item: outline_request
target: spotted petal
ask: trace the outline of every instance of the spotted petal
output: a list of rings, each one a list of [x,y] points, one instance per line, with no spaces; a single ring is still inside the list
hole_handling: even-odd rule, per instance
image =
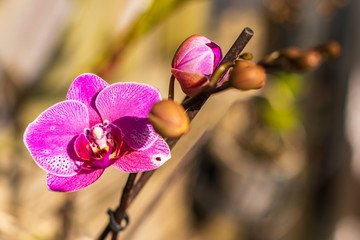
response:
[[[102,121],[97,110],[95,106],[95,100],[97,95],[100,91],[108,86],[109,84],[95,74],[86,73],[80,75],[74,80],[69,89],[67,96],[67,100],[74,100],[79,101],[85,104],[89,111],[89,115],[90,127],[98,123],[101,123]]]
[[[78,173],[81,167],[82,163],[77,161],[77,156],[74,149],[74,143],[75,139],[88,125],[89,119],[87,107],[82,103],[76,101],[68,100],[59,103],[49,108],[39,115],[39,117],[29,124],[24,134],[24,142],[35,161],[39,166],[48,172],[58,176],[72,176]]]
[[[158,135],[147,121],[147,117],[154,103],[160,101],[161,97],[159,91],[155,88],[149,85],[136,83],[116,83],[102,90],[99,94],[96,100],[96,106],[103,120],[106,120],[118,126],[124,134],[124,140],[131,148],[136,150],[141,149],[145,149],[151,146],[158,137]]]
[[[171,158],[170,150],[166,142],[162,138],[158,138],[149,148],[143,151],[131,151],[127,154],[123,156],[112,165],[116,168],[122,171],[129,172],[139,172],[152,170],[157,168],[164,164],[167,160]]]
[[[47,184],[50,190],[60,192],[70,192],[79,190],[85,187],[86,187],[94,182],[103,174],[104,170],[105,169],[98,169],[93,171],[87,170],[82,170],[76,175],[69,177],[61,177],[48,173],[47,176]]]

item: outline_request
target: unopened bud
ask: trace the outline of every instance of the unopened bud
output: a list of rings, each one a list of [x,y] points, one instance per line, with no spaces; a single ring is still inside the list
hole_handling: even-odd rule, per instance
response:
[[[312,50],[310,50],[305,52],[296,60],[297,68],[298,66],[299,70],[308,70],[313,69],[319,66],[322,60],[322,56],[318,51]]]
[[[295,59],[300,57],[301,55],[301,50],[299,48],[295,47],[288,47],[288,48],[281,50],[281,55],[285,57],[286,58],[291,59]]]
[[[265,83],[266,79],[266,75],[265,70],[263,67],[253,64],[246,66],[245,67],[245,63],[241,62],[237,62],[230,75],[229,80],[231,86],[237,89],[244,90],[258,89],[263,87]]]
[[[156,132],[165,138],[176,138],[181,136],[189,131],[190,126],[189,119],[183,107],[172,100],[163,100],[153,105],[153,106],[148,116],[150,122],[154,128]]]
[[[335,58],[340,56],[341,52],[342,51],[341,46],[338,42],[334,41],[331,41],[324,44],[323,44],[316,48],[319,52],[325,56],[323,57],[330,58]]]
[[[180,46],[176,52],[173,59],[171,72],[178,81],[184,93],[189,96],[193,96],[197,93],[200,92],[203,87],[207,85],[211,76],[216,68],[222,60],[222,55],[221,48],[215,43],[203,36],[197,35],[193,35],[186,39]]]

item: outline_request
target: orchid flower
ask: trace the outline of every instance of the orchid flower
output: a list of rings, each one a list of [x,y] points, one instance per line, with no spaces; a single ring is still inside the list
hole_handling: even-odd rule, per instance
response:
[[[148,114],[155,103],[161,100],[160,92],[150,85],[135,83],[117,83],[110,85],[94,74],[82,74],[75,79],[69,89],[66,100],[52,106],[40,114],[27,128],[24,134],[24,143],[37,164],[47,172],[47,184],[50,190],[66,192],[79,190],[95,182],[103,173],[105,169],[110,166],[125,172],[139,172],[152,170],[159,167],[170,158],[170,151],[168,145],[154,130],[148,120]]]

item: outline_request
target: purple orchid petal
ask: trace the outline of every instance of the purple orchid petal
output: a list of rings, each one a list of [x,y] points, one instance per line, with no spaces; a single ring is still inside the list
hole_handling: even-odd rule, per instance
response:
[[[76,139],[74,143],[74,148],[77,155],[77,156],[83,160],[90,160],[92,155],[92,148],[91,148],[89,140],[86,137],[84,133],[81,133]]]
[[[116,159],[120,156],[121,152],[121,147],[122,149],[124,135],[120,129],[120,128],[113,124],[109,124],[110,129],[111,127],[112,145],[112,152],[109,158]]]
[[[157,168],[164,164],[167,160],[171,158],[170,150],[166,142],[162,138],[158,138],[151,147],[143,151],[131,151],[127,153],[114,163],[112,166],[122,171],[129,172],[139,172],[152,170]]]
[[[136,83],[116,83],[102,90],[99,94],[96,100],[96,105],[103,120],[114,124],[118,126],[124,134],[124,141],[132,148],[136,150],[141,149],[146,149],[158,138],[158,134],[153,130],[151,126],[147,121],[141,119],[146,119],[154,103],[161,101],[161,97],[159,91],[155,88],[149,85]]]
[[[109,148],[105,154],[99,158],[92,158],[91,161],[92,159],[91,163],[93,164],[98,168],[104,169],[111,165],[114,161],[111,160],[110,157],[112,151],[112,147],[113,146],[109,145]]]
[[[83,132],[88,125],[89,119],[87,107],[83,103],[75,101],[69,100],[58,103],[49,108],[39,115],[39,117],[29,124],[24,134],[24,142],[35,161],[39,166],[48,172],[58,176],[71,176],[77,174],[81,167],[82,163],[76,161],[78,158],[74,149],[74,142],[76,137]]]
[[[172,63],[172,67],[179,65],[179,64],[187,54],[195,48],[199,46],[203,46],[203,45],[211,43],[211,40],[210,40],[203,36],[199,35],[193,35],[189,37],[180,45],[175,54]]]
[[[209,83],[209,79],[205,76],[204,75],[192,72],[188,72],[179,70],[172,67],[171,72],[179,82],[180,85],[184,93],[188,95],[189,96],[193,96],[197,93],[205,86]]]
[[[50,190],[60,192],[70,192],[79,190],[93,183],[103,174],[104,170],[105,169],[99,169],[95,170],[81,170],[77,175],[69,177],[61,177],[48,173],[47,176],[47,184]]]
[[[149,122],[147,118],[128,117],[124,117],[112,122],[120,128],[124,135],[123,138],[126,143],[134,150],[143,150],[149,147],[158,139],[159,135],[155,131],[152,126]]]
[[[199,73],[208,76],[210,76],[213,72],[214,55],[212,51],[210,51],[208,47],[204,45],[196,48],[189,52],[188,53],[185,58],[184,58],[176,65],[176,69],[185,71],[190,72]]]
[[[87,74],[82,74],[77,77],[73,82],[70,87],[67,96],[67,100],[74,100],[79,101],[85,104],[88,108],[89,113],[90,127],[96,124],[102,122],[101,118],[99,115],[95,105],[95,100],[97,95],[102,89],[106,88],[109,84],[99,77],[94,74],[85,73]]]
[[[221,49],[219,45],[213,42],[206,44],[209,48],[210,47],[214,55],[214,59],[213,70],[213,72],[220,63],[222,59],[222,53]]]

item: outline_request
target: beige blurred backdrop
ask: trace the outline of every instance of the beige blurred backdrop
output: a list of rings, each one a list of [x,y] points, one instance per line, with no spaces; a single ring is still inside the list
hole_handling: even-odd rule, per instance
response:
[[[360,239],[358,208],[359,192],[357,155],[352,159],[350,148],[357,149],[357,94],[354,90],[360,74],[355,71],[359,58],[356,54],[360,49],[354,44],[359,38],[356,11],[360,9],[357,1],[333,0],[302,1],[272,0],[120,0],[72,0],[1,0],[0,8],[0,240],[62,239],[96,239],[109,220],[105,212],[116,207],[128,174],[109,168],[100,179],[89,187],[74,193],[57,193],[47,190],[44,171],[35,164],[22,142],[22,137],[25,127],[48,107],[65,98],[68,87],[76,76],[85,72],[96,73],[110,83],[119,82],[140,82],[155,85],[166,98],[172,57],[178,46],[184,39],[193,34],[201,34],[218,43],[225,54],[245,26],[252,28],[256,34],[244,50],[254,53],[254,60],[258,61],[273,50],[294,45],[307,48],[331,39],[345,43],[343,57],[331,63],[324,63],[323,69],[310,74],[270,75],[265,89],[251,92],[229,91],[216,95],[209,100],[194,121],[190,133],[183,137],[174,149],[171,160],[159,169],[129,209],[130,227],[120,235],[121,239],[174,240],[191,239],[195,240],[290,239]],[[168,182],[180,162],[189,157],[193,163],[168,186]],[[331,81],[333,88],[322,88],[326,74],[328,68],[335,70],[337,78]],[[321,172],[325,163],[314,159],[325,159],[329,155],[335,158],[324,177]],[[149,206],[158,193],[166,187],[166,191],[150,212]],[[177,85],[174,99],[180,101],[184,96]],[[325,124],[319,116],[325,116],[319,109],[327,110]],[[344,134],[349,131],[350,143]],[[266,108],[268,100],[273,108]],[[332,116],[344,116],[339,120]],[[334,153],[328,149],[340,149]],[[339,77],[344,79],[337,85]],[[343,131],[331,132],[335,128]]]

